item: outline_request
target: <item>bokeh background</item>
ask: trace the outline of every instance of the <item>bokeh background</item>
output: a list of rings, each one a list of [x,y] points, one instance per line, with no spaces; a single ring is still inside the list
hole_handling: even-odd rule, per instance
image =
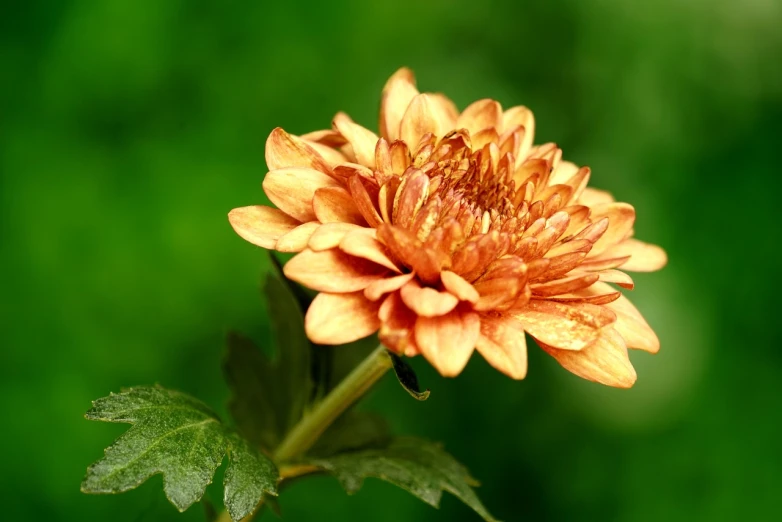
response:
[[[268,263],[262,251],[234,236],[225,217],[232,207],[262,202],[263,150],[266,136],[275,125],[296,133],[327,127],[333,114],[342,109],[367,126],[375,127],[379,93],[386,78],[402,64],[414,68],[422,90],[446,91],[461,107],[482,96],[531,107],[537,116],[539,141],[557,141],[569,159],[593,167],[592,183],[637,206],[637,236],[667,248],[671,264],[660,274],[639,275],[632,297],[659,334],[663,349],[657,356],[633,352],[640,380],[630,392],[608,389],[572,377],[541,351],[531,349],[529,378],[520,383],[504,378],[476,357],[461,378],[445,381],[420,361],[412,361],[432,395],[428,403],[413,402],[390,377],[380,384],[364,407],[387,413],[396,431],[440,439],[484,484],[478,493],[499,519],[549,521],[770,520],[780,516],[779,496],[782,485],[782,347],[779,324],[780,190],[779,152],[782,114],[782,4],[773,0],[703,1],[562,0],[549,2],[421,0],[304,2],[173,0],[31,0],[6,6],[0,21],[0,256],[3,273],[0,370],[3,519],[131,522],[205,519],[198,504],[181,516],[163,499],[159,477],[132,492],[117,496],[88,496],[78,493],[84,470],[126,426],[89,423],[81,417],[92,400],[128,385],[158,383],[195,394],[222,411],[228,395],[219,367],[225,332],[236,328],[268,343],[268,315],[257,290]],[[284,492],[281,502],[286,521],[472,521],[478,517],[446,493],[440,511],[381,481],[369,480],[359,494],[348,498],[334,479],[324,477],[300,482]]]

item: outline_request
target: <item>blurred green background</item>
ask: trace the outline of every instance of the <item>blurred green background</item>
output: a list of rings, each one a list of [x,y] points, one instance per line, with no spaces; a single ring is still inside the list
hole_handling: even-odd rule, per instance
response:
[[[640,379],[631,391],[610,390],[575,378],[535,347],[527,380],[513,383],[476,357],[458,380],[443,380],[420,360],[412,361],[432,395],[428,403],[413,402],[390,377],[381,383],[365,407],[387,413],[397,431],[439,439],[485,484],[478,493],[499,519],[564,521],[769,520],[778,516],[782,476],[782,358],[778,312],[780,146],[782,111],[782,3],[771,0],[713,1],[562,0],[531,5],[517,1],[271,2],[183,0],[34,0],[6,5],[0,21],[0,243],[3,276],[1,382],[4,520],[132,522],[205,519],[198,504],[181,516],[163,499],[159,476],[135,491],[119,496],[88,496],[78,493],[83,472],[126,426],[89,423],[81,417],[93,399],[128,385],[157,383],[196,394],[223,412],[228,393],[218,370],[224,334],[233,327],[264,341],[271,334],[257,288],[267,264],[263,252],[234,236],[225,215],[233,207],[262,202],[264,138],[275,125],[296,133],[327,127],[339,109],[374,129],[381,86],[395,69],[406,64],[416,71],[421,89],[447,92],[461,107],[482,96],[531,107],[537,116],[539,140],[560,143],[569,159],[593,167],[593,183],[638,208],[637,236],[667,248],[671,264],[661,273],[638,276],[632,298],[662,338],[660,354],[632,353]],[[286,521],[470,521],[478,517],[447,494],[439,512],[390,485],[371,479],[357,496],[347,497],[333,478],[298,482],[280,499]]]

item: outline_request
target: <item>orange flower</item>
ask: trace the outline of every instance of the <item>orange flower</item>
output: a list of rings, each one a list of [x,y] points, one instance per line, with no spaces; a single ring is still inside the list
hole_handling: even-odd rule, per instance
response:
[[[267,141],[266,158],[270,170],[262,185],[277,209],[261,206],[234,209],[228,216],[236,232],[251,243],[284,252],[301,252],[285,265],[285,276],[319,292],[307,313],[305,324],[309,338],[319,344],[342,344],[379,332],[380,340],[391,350],[411,357],[420,353],[444,376],[459,375],[475,349],[497,369],[518,380],[527,373],[525,331],[563,366],[578,376],[612,386],[630,387],[637,378],[627,354],[627,347],[656,353],[660,341],[635,307],[611,283],[631,290],[634,281],[624,271],[655,271],[667,262],[662,248],[633,239],[634,208],[604,192],[587,188],[590,170],[562,160],[561,150],[554,144],[533,146],[534,118],[527,108],[520,106],[503,111],[498,101],[478,100],[459,113],[450,100],[441,94],[419,94],[410,71],[402,68],[389,79],[382,93],[379,136],[340,113],[334,118],[333,128],[297,137],[275,128]]]

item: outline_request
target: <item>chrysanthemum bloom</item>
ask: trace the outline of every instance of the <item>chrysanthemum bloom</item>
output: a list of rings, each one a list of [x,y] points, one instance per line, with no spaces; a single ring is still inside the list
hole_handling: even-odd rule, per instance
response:
[[[319,292],[305,316],[308,338],[319,344],[341,344],[376,333],[387,348],[410,357],[421,353],[443,376],[456,376],[476,349],[490,364],[513,378],[522,379],[527,373],[525,331],[565,368],[582,377],[612,386],[629,387],[637,379],[626,348],[657,352],[660,341],[639,312],[611,283],[630,289],[634,282],[624,271],[655,271],[667,263],[664,250],[633,238],[634,207],[614,201],[608,193],[587,188],[590,171],[563,160],[555,144],[533,146],[533,114],[522,105],[503,111],[498,101],[478,100],[459,113],[452,102],[441,94],[419,94],[410,71],[402,68],[389,79],[382,93],[379,136],[340,113],[333,119],[333,128],[297,137],[275,128],[267,141],[266,158],[270,171],[262,183],[267,196],[277,207],[254,206],[235,209],[228,215],[236,232],[251,243],[284,252],[301,252],[285,265],[285,276]]]

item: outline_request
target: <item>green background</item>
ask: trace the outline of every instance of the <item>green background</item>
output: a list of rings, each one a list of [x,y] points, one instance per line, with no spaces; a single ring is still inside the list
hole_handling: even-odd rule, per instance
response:
[[[380,88],[394,69],[406,64],[416,71],[421,89],[447,92],[461,107],[482,96],[531,107],[537,116],[539,141],[557,141],[569,159],[593,167],[592,183],[637,206],[637,236],[665,246],[671,261],[662,273],[638,275],[632,298],[662,338],[660,354],[632,353],[640,379],[631,391],[612,390],[577,379],[532,346],[528,379],[512,382],[476,357],[459,379],[443,380],[420,360],[412,361],[432,395],[427,403],[413,402],[390,377],[381,383],[365,407],[387,413],[397,431],[439,439],[485,484],[478,493],[499,519],[571,521],[768,520],[778,516],[782,469],[782,357],[779,325],[780,121],[782,117],[782,5],[772,0],[694,2],[613,0],[526,3],[513,1],[261,2],[186,0],[32,0],[7,6],[0,20],[0,256],[3,274],[0,373],[3,516],[5,520],[102,521],[204,520],[199,505],[179,516],[162,495],[159,476],[135,491],[119,496],[89,496],[78,493],[84,470],[125,427],[86,422],[82,416],[92,400],[128,385],[158,383],[198,395],[223,412],[228,393],[218,370],[224,335],[232,327],[268,341],[267,313],[258,292],[266,257],[232,233],[225,215],[233,207],[262,202],[264,139],[275,125],[296,133],[327,127],[333,114],[343,109],[364,125],[375,127]],[[447,494],[439,512],[392,486],[371,479],[357,496],[345,496],[334,479],[323,477],[297,483],[280,497],[285,520],[470,521],[478,517]]]

